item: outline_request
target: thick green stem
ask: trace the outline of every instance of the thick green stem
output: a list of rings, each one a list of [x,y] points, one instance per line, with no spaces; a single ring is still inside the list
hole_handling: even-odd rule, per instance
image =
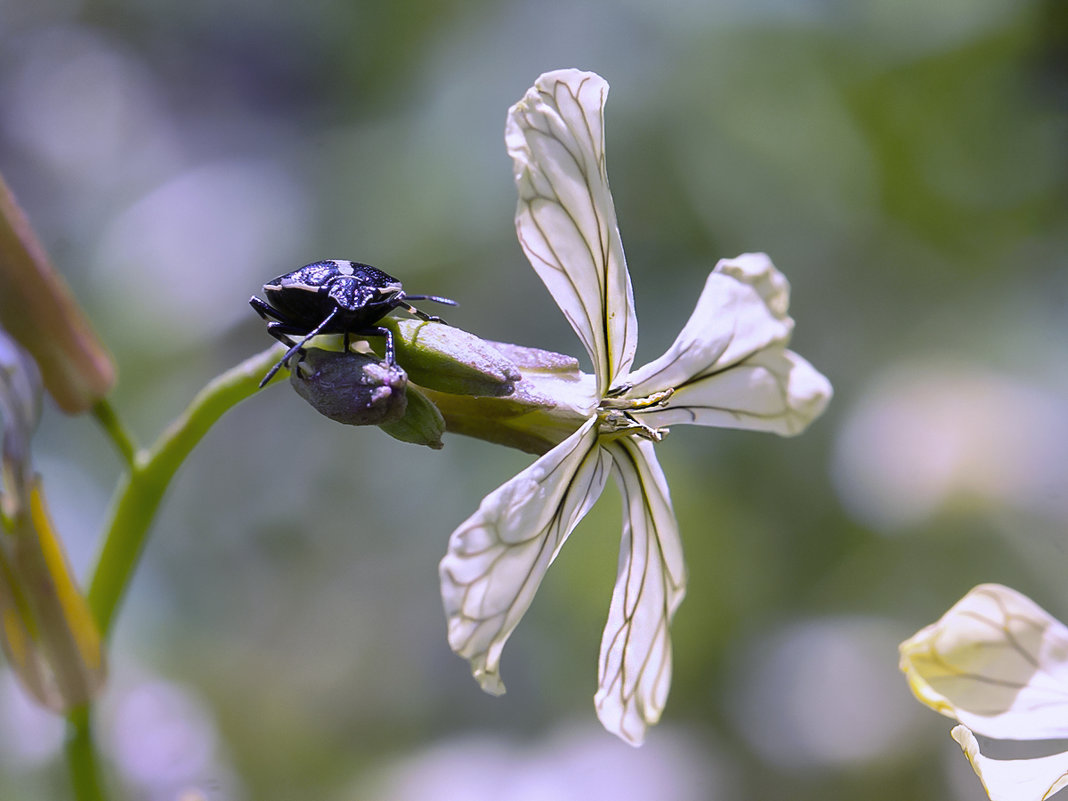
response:
[[[199,393],[181,416],[171,424],[151,449],[137,454],[130,470],[122,480],[114,497],[103,546],[88,590],[88,602],[102,637],[107,638],[119,605],[141,554],[149,530],[167,487],[181,464],[214,423],[230,408],[257,391],[259,381],[279,355],[280,347],[276,346],[249,359],[216,378]]]

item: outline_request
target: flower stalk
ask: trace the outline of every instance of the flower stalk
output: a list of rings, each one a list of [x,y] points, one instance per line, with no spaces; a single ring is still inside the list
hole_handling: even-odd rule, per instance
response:
[[[105,530],[104,540],[89,587],[88,602],[103,637],[109,636],[117,609],[141,554],[150,528],[168,485],[183,462],[215,422],[228,410],[257,391],[260,378],[279,356],[282,347],[276,346],[255,355],[220,375],[197,394],[188,408],[165,431],[150,449],[138,453],[115,493]],[[119,449],[124,450],[130,446],[119,442]],[[119,428],[106,429],[115,436]]]

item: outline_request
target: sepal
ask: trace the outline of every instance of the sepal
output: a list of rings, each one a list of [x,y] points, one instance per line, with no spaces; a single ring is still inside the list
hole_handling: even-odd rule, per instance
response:
[[[397,360],[407,372],[412,382],[437,391],[460,395],[497,397],[511,394],[521,377],[520,371],[488,342],[459,328],[442,323],[417,320],[387,318],[379,323],[393,332]]]
[[[409,384],[407,388],[407,408],[403,418],[394,422],[380,424],[380,428],[391,437],[410,444],[424,445],[436,450],[443,447],[442,436],[447,428],[442,414],[432,401],[420,390]]]

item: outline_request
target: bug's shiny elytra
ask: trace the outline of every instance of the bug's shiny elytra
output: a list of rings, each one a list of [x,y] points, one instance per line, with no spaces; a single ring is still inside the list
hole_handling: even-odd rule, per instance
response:
[[[427,314],[409,304],[409,300],[427,300],[454,306],[456,302],[446,298],[428,295],[406,295],[399,280],[369,265],[345,260],[325,260],[312,263],[270,281],[263,286],[266,300],[253,296],[249,304],[267,323],[268,333],[290,348],[260,382],[261,388],[313,337],[323,334],[344,334],[346,350],[349,336],[383,336],[385,340],[385,359],[391,366],[395,364],[393,336],[389,330],[376,324],[395,309],[402,308],[422,320],[442,322],[440,318]]]

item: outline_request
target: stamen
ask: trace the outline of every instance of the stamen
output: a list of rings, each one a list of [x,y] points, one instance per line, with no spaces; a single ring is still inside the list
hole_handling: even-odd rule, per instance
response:
[[[674,387],[664,390],[645,397],[637,398],[622,398],[617,396],[617,390],[610,390],[599,404],[599,409],[620,410],[639,410],[665,406],[675,391]],[[618,392],[625,392],[630,386],[618,389]]]
[[[626,410],[612,409],[598,411],[599,421],[599,432],[602,437],[614,438],[618,436],[633,435],[655,442],[661,442],[669,432],[669,428],[653,428],[635,417]]]

